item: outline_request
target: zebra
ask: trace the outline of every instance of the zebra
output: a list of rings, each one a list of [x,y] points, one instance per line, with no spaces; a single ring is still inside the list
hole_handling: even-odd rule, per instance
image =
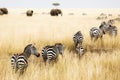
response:
[[[28,59],[31,55],[32,54],[36,56],[37,57],[41,56],[40,55],[36,48],[35,48],[34,44],[30,44],[28,45],[24,48],[24,49],[23,53],[19,54],[14,54],[11,58],[11,65],[13,69],[14,71],[15,69],[15,73],[19,70],[21,75],[22,74],[24,73],[24,70],[25,72],[28,66]]]
[[[108,33],[112,38],[112,36],[116,37],[117,35],[117,27],[115,26],[111,26],[111,24],[108,28]]]
[[[114,19],[110,19],[110,21],[109,19],[107,23],[110,25],[112,25],[116,22],[115,21]]]
[[[42,52],[42,56],[45,63],[46,63],[46,61],[49,63],[54,60],[55,61],[57,61],[59,53],[60,54],[63,56],[64,51],[64,47],[63,44],[59,43],[54,44],[56,45],[50,46],[50,45],[43,47]]]
[[[79,45],[82,45],[83,41],[83,39],[84,39],[82,34],[81,31],[78,31],[73,37],[73,39],[75,47],[77,47],[79,43]]]
[[[90,32],[91,42],[93,39],[93,37],[95,42],[98,38],[102,39],[103,35],[102,31],[99,29],[95,27],[91,28],[89,32]]]
[[[108,28],[110,24],[107,24],[104,20],[99,27],[99,28],[103,33],[104,35],[106,33]]]
[[[105,34],[107,33],[111,36],[116,36],[117,34],[117,27],[112,25],[114,24],[114,20],[110,20],[106,23],[107,22],[102,22],[100,26],[99,25],[99,30],[100,28],[104,35]]]
[[[82,55],[84,55],[85,51],[85,47],[84,49],[82,45],[80,45],[76,47],[77,55],[78,53],[80,58]]]

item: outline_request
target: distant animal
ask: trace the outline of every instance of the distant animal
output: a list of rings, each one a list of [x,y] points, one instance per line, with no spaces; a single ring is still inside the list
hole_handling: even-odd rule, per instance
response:
[[[115,26],[111,26],[111,24],[108,28],[108,34],[112,37],[116,37],[117,35],[117,27]]]
[[[99,27],[99,28],[103,33],[104,35],[106,33],[110,24],[109,24],[104,21],[103,21]]]
[[[80,45],[76,47],[77,55],[78,53],[80,58],[82,55],[84,55],[85,51],[86,53],[85,47],[84,49],[82,45]]]
[[[4,12],[2,13],[4,14],[8,14],[8,12],[7,8],[0,8],[0,11]]]
[[[82,15],[88,15],[86,13],[82,13]]]
[[[106,14],[105,13],[101,13],[100,16],[106,16]]]
[[[100,20],[107,19],[108,18],[106,14],[102,13],[95,19]]]
[[[82,34],[81,31],[77,31],[79,32],[75,33],[74,37],[73,35],[73,39],[75,47],[75,49],[78,45],[82,45],[83,41],[83,39],[84,39]]]
[[[91,40],[95,39],[93,40],[96,41],[99,37],[102,41],[103,33],[100,29],[99,29],[95,27],[94,27],[92,28],[91,28],[89,32],[90,34]]]
[[[74,13],[68,13],[68,15],[74,15]]]
[[[108,16],[112,16],[112,14],[108,14]]]
[[[110,25],[112,25],[116,22],[115,21],[114,19],[110,19],[110,21],[109,19],[107,23]]]
[[[4,14],[0,9],[0,15],[3,15]]]
[[[45,46],[42,50],[42,56],[45,63],[47,62],[50,63],[52,61],[57,61],[58,59],[59,54],[63,55],[64,51],[64,47],[63,44],[59,43],[54,44],[56,45],[50,46],[51,45]]]
[[[58,16],[60,14],[62,17],[62,11],[59,9],[51,9],[50,14],[52,16]]]
[[[114,20],[116,21],[120,21],[120,18],[115,18]]]
[[[114,20],[110,20],[106,23],[107,22],[102,22],[100,26],[99,25],[99,29],[103,32],[103,34],[107,33],[111,36],[117,36],[117,27],[112,25],[114,24]]]
[[[40,56],[39,52],[37,50],[34,45],[35,44],[31,44],[27,45],[24,49],[24,52],[20,54],[14,54],[11,58],[11,66],[15,72],[16,73],[18,71],[20,71],[20,74],[23,74],[26,69],[27,69],[28,65],[28,59],[31,55],[32,54],[38,57]]]
[[[32,16],[33,14],[33,10],[27,10],[26,15],[28,16]]]

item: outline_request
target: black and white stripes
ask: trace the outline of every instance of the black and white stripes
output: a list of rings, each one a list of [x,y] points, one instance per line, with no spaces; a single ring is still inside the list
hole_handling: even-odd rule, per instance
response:
[[[57,60],[58,58],[59,53],[60,54],[63,55],[64,49],[63,45],[61,43],[57,43],[53,46],[49,46],[49,45],[44,47],[42,50],[42,56],[44,61],[46,62],[46,61],[50,63],[52,60]]]
[[[11,65],[12,67],[15,71],[16,73],[19,69],[21,75],[22,74],[23,74],[26,69],[27,69],[28,63],[28,59],[31,55],[32,54],[38,57],[40,56],[40,55],[37,50],[34,46],[33,44],[30,44],[26,46],[23,53],[19,54],[14,54],[11,58]]]
[[[99,27],[99,28],[104,34],[107,33],[111,36],[115,36],[113,37],[117,36],[117,27],[115,26],[113,26],[114,21],[113,20],[109,20],[106,24],[106,22],[102,22],[100,26]]]
[[[74,44],[75,46],[75,50],[77,53],[77,55],[78,53],[80,57],[81,56],[85,53],[85,49],[83,47],[82,42],[83,44],[83,39],[84,39],[82,34],[81,31],[78,31],[73,37]]]
[[[91,28],[89,32],[90,32],[90,36],[92,41],[94,39],[95,42],[98,38],[102,39],[103,34],[101,30],[95,27],[94,27],[92,28]]]
[[[77,44],[82,45],[83,39],[84,39],[82,34],[81,31],[79,31],[73,36],[73,40],[76,48],[78,46],[79,45]]]

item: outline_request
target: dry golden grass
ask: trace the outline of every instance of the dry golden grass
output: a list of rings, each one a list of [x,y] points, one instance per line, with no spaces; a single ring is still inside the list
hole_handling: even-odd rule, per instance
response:
[[[26,17],[25,13],[24,15],[25,9],[22,10],[18,9],[10,9],[10,14],[8,15],[0,16],[0,20],[1,24],[0,29],[0,79],[3,80],[119,80],[120,78],[120,31],[119,33],[120,27],[120,22],[116,22],[115,25],[118,26],[118,35],[116,38],[112,38],[107,35],[103,37],[103,42],[102,46],[100,40],[94,43],[93,44],[90,40],[89,33],[89,29],[92,27],[97,27],[101,24],[101,20],[96,20],[96,17],[101,13],[111,13],[114,15],[108,19],[115,18],[116,18],[118,13],[119,13],[119,9],[96,9],[98,10],[92,9],[94,10],[86,9],[64,9],[64,16],[60,17],[52,17],[48,15],[43,15],[40,13],[44,12],[48,13],[48,9],[35,9],[36,13],[33,17]],[[43,62],[42,57],[38,58],[32,55],[29,60],[29,65],[27,70],[24,75],[23,75],[19,77],[18,74],[14,74],[11,67],[10,60],[11,55],[15,53],[21,53],[26,45],[32,43],[36,43],[36,47],[41,54],[42,47],[49,44],[51,45],[55,43],[60,42],[64,44],[65,46],[65,50],[63,59],[60,55],[59,60],[59,61],[53,65],[49,65],[45,66]],[[87,48],[87,50],[86,54],[79,59],[75,53],[72,39],[73,35],[79,30],[81,30],[84,36],[84,41],[83,45]],[[102,48],[109,50],[107,51],[102,51],[100,52],[97,50]],[[82,13],[87,13],[87,15],[83,16],[82,17]],[[73,11],[74,15],[69,15],[67,14],[72,13]],[[95,50],[91,53],[90,51],[91,49]]]

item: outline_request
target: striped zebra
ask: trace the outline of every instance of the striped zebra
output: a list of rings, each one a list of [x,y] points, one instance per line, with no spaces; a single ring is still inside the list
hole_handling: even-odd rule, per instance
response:
[[[109,19],[107,23],[110,25],[112,25],[116,22],[115,21],[114,19],[110,19],[110,21]]]
[[[90,32],[90,36],[92,41],[93,39],[93,37],[95,42],[98,38],[102,39],[103,34],[101,30],[95,27],[91,28],[89,32]]]
[[[40,55],[37,50],[34,46],[34,44],[30,44],[28,45],[24,48],[24,52],[20,54],[14,54],[11,58],[11,65],[13,69],[14,71],[15,69],[15,74],[19,69],[21,75],[22,74],[23,74],[26,69],[27,69],[28,65],[28,59],[31,55],[32,54],[38,57],[40,56]]]
[[[103,32],[104,35],[106,33],[110,24],[109,24],[104,21],[105,22],[102,22],[100,26],[99,25],[99,29]]]
[[[75,47],[79,46],[77,45],[82,45],[83,39],[84,39],[82,34],[81,31],[78,31],[73,37],[73,39]]]
[[[108,34],[113,37],[113,36],[116,37],[117,35],[117,27],[115,26],[111,26],[111,24],[108,28]]]
[[[83,54],[84,56],[85,50],[82,45],[80,45],[76,47],[77,54],[79,54],[80,58]]]
[[[99,29],[101,29],[101,30],[104,34],[107,33],[111,36],[116,36],[117,34],[117,27],[112,25],[114,24],[114,20],[110,20],[106,23],[107,22],[102,22],[100,26],[99,25]]]
[[[54,60],[57,61],[58,57],[59,54],[63,55],[64,51],[64,48],[62,44],[61,43],[57,43],[53,46],[49,46],[51,45],[45,46],[42,50],[42,56],[45,63],[46,63],[46,61],[49,63]]]

